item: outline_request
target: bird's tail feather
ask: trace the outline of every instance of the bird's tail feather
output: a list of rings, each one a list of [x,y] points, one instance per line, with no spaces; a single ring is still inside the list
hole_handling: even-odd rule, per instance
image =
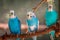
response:
[[[53,40],[55,39],[55,31],[54,30],[50,32],[50,39]]]
[[[37,40],[37,36],[31,37],[33,38],[33,40]]]
[[[16,40],[20,40],[20,38],[16,38]]]
[[[55,35],[55,31],[53,29],[50,33],[52,36],[53,38]]]

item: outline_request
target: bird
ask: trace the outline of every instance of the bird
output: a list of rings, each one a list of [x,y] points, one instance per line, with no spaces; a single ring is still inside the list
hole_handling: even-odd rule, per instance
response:
[[[56,23],[58,18],[58,13],[54,10],[53,9],[52,5],[50,5],[46,11],[45,16],[45,22],[47,26],[48,27]]]
[[[18,35],[22,34],[21,33],[21,22],[18,18],[14,13],[14,10],[10,10],[8,23],[9,29],[12,34],[17,35],[17,36],[16,40],[20,40],[20,38],[18,38]]]
[[[48,5],[48,7],[45,14],[45,23],[47,27],[48,28],[55,24],[57,22],[58,18],[58,13],[53,9],[53,5]],[[55,32],[55,30],[51,30],[53,31],[49,32],[51,40],[54,40]]]
[[[28,31],[29,33],[34,32],[35,33],[38,29],[39,24],[39,20],[38,19],[33,11],[29,11],[28,13],[27,11],[27,18],[26,23],[28,27]],[[35,36],[34,35],[33,40],[36,40],[38,38]]]

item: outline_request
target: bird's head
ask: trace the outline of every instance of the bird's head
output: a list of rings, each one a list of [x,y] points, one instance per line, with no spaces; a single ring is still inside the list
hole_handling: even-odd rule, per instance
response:
[[[31,19],[32,17],[36,17],[34,13],[35,12],[30,11],[28,12],[27,13],[27,19]]]
[[[53,11],[53,5],[48,5],[48,11]]]
[[[10,10],[9,17],[12,18],[14,17],[14,10]]]

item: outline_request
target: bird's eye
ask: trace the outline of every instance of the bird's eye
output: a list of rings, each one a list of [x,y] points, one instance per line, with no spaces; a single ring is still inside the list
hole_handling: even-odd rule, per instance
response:
[[[51,8],[51,6],[48,7]]]
[[[13,15],[13,13],[10,14]]]
[[[27,16],[29,16],[28,14]]]

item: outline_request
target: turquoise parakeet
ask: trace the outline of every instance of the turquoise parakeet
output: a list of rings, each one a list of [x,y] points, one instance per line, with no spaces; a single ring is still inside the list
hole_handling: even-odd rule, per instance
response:
[[[49,11],[47,8],[45,16],[45,23],[47,26],[48,27],[49,27],[57,22],[58,17],[58,13],[56,11],[52,9],[52,11]]]
[[[56,23],[58,18],[58,13],[54,10],[52,5],[49,5],[47,11],[46,9],[45,19],[45,23],[47,27],[48,28]],[[51,34],[52,37],[56,36],[55,35],[55,31],[54,30],[48,33]]]
[[[27,18],[26,22],[28,26],[28,32],[34,32],[38,30],[39,22],[38,18],[37,18],[33,12],[28,12],[27,14]],[[36,40],[36,36],[35,37],[34,35],[33,40]]]
[[[9,16],[9,18],[8,25],[11,33],[16,35],[20,35],[21,33],[21,23],[19,19],[17,19],[19,18],[14,15],[14,10],[11,10]],[[20,40],[20,38],[15,39],[18,40]]]

